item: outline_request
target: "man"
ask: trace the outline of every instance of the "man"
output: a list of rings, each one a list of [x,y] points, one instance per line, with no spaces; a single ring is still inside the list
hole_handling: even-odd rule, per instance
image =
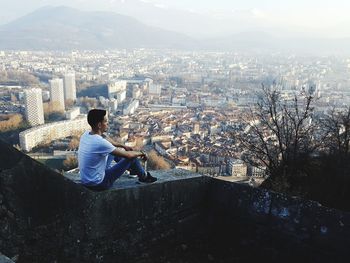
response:
[[[111,187],[115,181],[127,170],[129,170],[131,174],[137,175],[140,182],[147,183],[152,183],[158,179],[151,176],[149,172],[145,172],[137,158],[140,157],[146,161],[147,157],[145,153],[141,151],[135,151],[130,147],[116,143],[110,138],[104,134],[108,128],[108,121],[105,110],[98,109],[94,109],[89,111],[87,118],[88,122],[91,127],[91,131],[87,131],[81,136],[78,154],[78,159],[81,181],[84,185],[93,190],[105,190]],[[116,162],[116,164],[110,167],[113,158]],[[125,148],[123,150],[117,148]]]

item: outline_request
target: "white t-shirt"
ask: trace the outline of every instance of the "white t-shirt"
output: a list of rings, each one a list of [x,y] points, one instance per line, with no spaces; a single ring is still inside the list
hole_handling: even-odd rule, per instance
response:
[[[91,134],[87,131],[81,136],[80,141],[78,153],[78,160],[81,180],[83,184],[88,185],[95,185],[101,183],[104,177],[107,164],[108,155],[117,148],[99,135],[95,134]]]

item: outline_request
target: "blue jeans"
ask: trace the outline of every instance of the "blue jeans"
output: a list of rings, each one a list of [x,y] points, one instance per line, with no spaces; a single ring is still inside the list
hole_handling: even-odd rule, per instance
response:
[[[145,172],[140,162],[137,158],[123,158],[110,155],[109,155],[107,163],[107,167],[105,171],[105,175],[103,181],[97,185],[90,186],[86,186],[90,189],[100,191],[109,189],[113,184],[126,170],[130,170],[130,174],[139,176],[139,177],[145,174]],[[110,167],[109,167],[111,162],[114,158],[116,164]]]

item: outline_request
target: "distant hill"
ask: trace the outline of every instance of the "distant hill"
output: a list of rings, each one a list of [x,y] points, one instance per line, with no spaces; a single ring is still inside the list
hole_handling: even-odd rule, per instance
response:
[[[133,18],[110,12],[83,12],[76,9],[65,7],[46,7],[41,8],[6,25],[0,26],[0,49],[60,50],[71,49],[92,49],[131,48],[141,47],[158,48],[187,48],[195,46],[195,41],[186,35],[157,28],[145,25]]]
[[[86,12],[67,7],[47,7],[41,8],[10,23],[0,26],[0,49],[10,50],[100,50],[120,48],[162,48],[196,50],[210,50],[255,52],[286,52],[313,55],[346,54],[350,54],[350,39],[313,38],[309,37],[280,37],[260,31],[245,32],[234,34],[228,34],[222,37],[200,40],[184,34],[146,25],[131,17],[111,12]],[[202,24],[203,29],[208,25]]]

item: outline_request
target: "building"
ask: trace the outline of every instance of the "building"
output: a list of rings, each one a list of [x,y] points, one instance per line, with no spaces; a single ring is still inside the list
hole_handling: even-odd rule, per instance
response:
[[[75,135],[79,133],[82,133],[90,128],[89,124],[88,126],[86,115],[81,117],[74,120],[68,120],[46,124],[35,127],[24,131],[19,134],[20,144],[21,149],[28,152],[32,150],[35,147],[41,144],[64,138]]]
[[[209,133],[210,135],[214,135],[218,133],[219,131],[220,133],[220,126],[217,124],[211,124],[209,127]]]
[[[50,83],[50,100],[52,104],[53,109],[59,111],[64,111],[65,109],[64,95],[63,80],[61,79],[53,79],[49,81]]]
[[[51,100],[50,99],[50,92],[46,90],[43,90],[42,93],[42,98],[44,102]]]
[[[114,113],[117,111],[118,107],[118,101],[115,99],[113,98],[109,100],[108,104],[109,112]]]
[[[186,97],[184,96],[179,96],[177,97],[173,97],[172,100],[172,105],[186,105]]]
[[[266,167],[260,166],[257,167],[253,166],[251,168],[251,176],[254,177],[265,177],[266,175]]]
[[[158,134],[160,135],[155,135],[151,136],[151,142],[152,144],[158,142],[169,141],[173,140],[174,136],[173,135],[165,134]]]
[[[80,108],[78,107],[74,107],[76,108],[73,108],[66,112],[66,119],[71,120],[75,119],[76,118],[80,115]]]
[[[108,96],[111,100],[111,98],[115,98],[119,92],[125,91],[125,97],[126,95],[126,90],[127,82],[123,80],[119,80],[121,81],[116,81],[109,83],[107,87],[108,91]],[[119,98],[118,101],[120,104]]]
[[[69,72],[64,75],[64,99],[67,100],[75,101],[76,99],[76,88],[75,73],[73,72]]]
[[[166,149],[162,143],[160,142],[156,142],[154,145],[155,149],[159,154],[163,156],[167,156],[168,155],[166,151]]]
[[[123,114],[125,115],[132,114],[136,111],[139,106],[139,100],[135,100],[133,101],[123,109]]]
[[[25,111],[26,119],[29,123],[30,125],[35,126],[39,125],[44,124],[44,114],[43,109],[42,94],[42,90],[37,88],[35,88],[31,89],[25,90],[24,94],[25,104]]]
[[[194,123],[193,132],[193,134],[199,134],[200,132],[200,124],[198,123]]]
[[[242,160],[236,159],[232,159],[231,157],[228,162],[228,175],[231,176],[243,177],[247,176],[247,166]]]
[[[99,101],[103,107],[107,108],[110,100],[102,96],[99,96],[98,101],[99,99]]]
[[[141,90],[137,87],[138,88],[133,88],[132,93],[132,98],[137,99],[141,97]]]
[[[150,84],[149,89],[149,95],[153,95],[160,96],[161,94],[161,85]]]
[[[116,93],[118,103],[122,103],[126,98],[126,90],[122,90],[124,91],[120,91]]]

